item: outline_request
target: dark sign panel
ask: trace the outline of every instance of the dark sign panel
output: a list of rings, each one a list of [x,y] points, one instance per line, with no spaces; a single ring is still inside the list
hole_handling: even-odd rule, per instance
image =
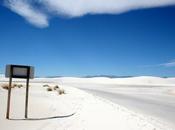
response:
[[[15,65],[7,65],[6,68],[6,72],[5,76],[7,77],[18,78],[28,78],[33,79],[34,77],[34,67],[30,66]]]

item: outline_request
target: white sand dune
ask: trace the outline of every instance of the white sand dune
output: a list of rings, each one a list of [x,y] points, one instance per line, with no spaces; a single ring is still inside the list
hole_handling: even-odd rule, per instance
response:
[[[161,122],[158,122],[151,117],[133,111],[121,106],[103,98],[98,97],[73,87],[78,84],[83,87],[90,87],[89,84],[100,84],[102,89],[105,87],[101,84],[110,85],[122,84],[129,85],[130,83],[135,84],[153,84],[174,85],[174,78],[166,79],[150,77],[141,77],[121,79],[97,78],[63,78],[40,78],[32,80],[31,81],[29,101],[29,116],[30,120],[24,120],[24,112],[25,88],[18,88],[12,89],[11,120],[5,119],[6,107],[7,94],[7,90],[5,90],[0,87],[0,130],[23,130],[21,129],[30,130],[70,130],[94,130],[98,129],[103,130],[117,130],[115,129],[122,130],[174,130],[169,126]],[[51,84],[58,84],[67,91],[65,95],[60,95],[56,92],[47,92],[45,88],[41,86],[46,83]],[[2,78],[0,80],[0,84],[7,83],[8,79]],[[69,116],[62,118],[58,116]],[[49,117],[58,117],[52,119]],[[20,82],[17,79],[16,82]],[[125,90],[121,90],[122,92]]]
[[[81,78],[67,77],[57,79],[59,80],[63,80],[61,81],[72,83],[70,82],[74,83],[78,82],[79,83],[92,83],[107,84],[128,85],[175,85],[175,78],[164,78],[156,77],[144,76],[139,76],[141,77],[124,78],[111,78],[103,77],[87,78]]]
[[[82,79],[72,78],[63,78],[62,80],[63,84],[67,84],[86,91],[95,95],[109,100],[113,102],[114,103],[119,104],[135,112],[137,112],[150,117],[157,120],[157,122],[161,122],[166,124],[172,128],[173,129],[175,129],[175,94],[174,96],[175,88],[175,78],[163,78],[155,77],[141,76],[143,77],[123,78],[115,78],[117,79],[103,78]]]

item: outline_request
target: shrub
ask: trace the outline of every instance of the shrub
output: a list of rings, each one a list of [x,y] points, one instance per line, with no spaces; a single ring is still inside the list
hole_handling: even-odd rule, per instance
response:
[[[57,91],[59,95],[65,94],[65,90],[60,88],[58,85],[52,86],[50,86],[46,84],[47,85],[43,85],[43,87],[47,87],[47,89],[45,90],[50,91]]]
[[[24,85],[20,84],[16,86],[19,88],[24,87],[22,86]]]
[[[47,84],[46,84],[44,85],[42,86],[44,87],[51,87]]]
[[[53,90],[50,86],[49,88],[48,86],[47,91],[53,91]]]
[[[11,85],[13,86],[13,88],[17,87],[19,85],[16,84]]]
[[[5,84],[1,85],[2,88],[8,90],[9,88],[9,84]],[[13,84],[11,87],[11,88],[15,88]]]
[[[54,90],[60,89],[59,88],[59,86],[57,84],[55,87],[54,85]]]
[[[4,84],[0,86],[3,87],[1,88],[8,90],[9,89],[9,85],[8,84]]]
[[[24,86],[21,84],[12,84],[11,88],[16,88],[16,87],[20,88]],[[0,86],[4,89],[8,90],[9,88],[9,84],[3,84]]]
[[[58,89],[57,91],[59,95],[65,94],[65,90],[63,89]]]

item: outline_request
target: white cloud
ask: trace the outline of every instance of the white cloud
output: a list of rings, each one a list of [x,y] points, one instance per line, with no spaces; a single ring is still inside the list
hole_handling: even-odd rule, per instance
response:
[[[117,14],[125,12],[131,10],[143,8],[148,8],[162,6],[170,5],[175,4],[175,0],[43,0],[43,3],[46,7],[47,5],[49,9],[56,12],[57,14],[61,14],[71,16],[73,17],[80,16],[87,14]]]
[[[165,63],[152,65],[147,65],[139,66],[145,68],[159,67],[175,67],[175,60],[171,60],[171,61]]]
[[[175,5],[175,0],[5,0],[6,6],[10,8],[13,11],[24,17],[26,20],[35,25],[41,27],[46,27],[48,24],[48,19],[49,15],[53,15],[75,17],[79,17],[88,14],[118,14],[126,12],[132,10],[147,8],[157,7],[162,6]],[[43,8],[42,9],[35,6],[35,4],[40,5],[38,6]]]
[[[47,27],[48,25],[48,16],[44,13],[37,9],[32,6],[33,5],[28,2],[29,1],[22,0],[6,0],[5,3],[5,5],[13,11],[25,18],[28,22],[38,27]]]
[[[175,67],[175,61],[171,61],[171,62],[160,64],[160,66],[169,67]]]

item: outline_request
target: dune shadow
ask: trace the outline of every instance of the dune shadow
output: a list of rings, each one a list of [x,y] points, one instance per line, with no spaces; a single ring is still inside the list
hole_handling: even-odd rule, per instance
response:
[[[15,118],[11,118],[8,120],[20,121],[25,120],[29,120],[33,121],[38,120],[46,120],[60,118],[65,118],[73,116],[75,113],[72,114],[60,116],[44,117],[42,118],[20,118],[22,119],[18,118],[20,119]]]

